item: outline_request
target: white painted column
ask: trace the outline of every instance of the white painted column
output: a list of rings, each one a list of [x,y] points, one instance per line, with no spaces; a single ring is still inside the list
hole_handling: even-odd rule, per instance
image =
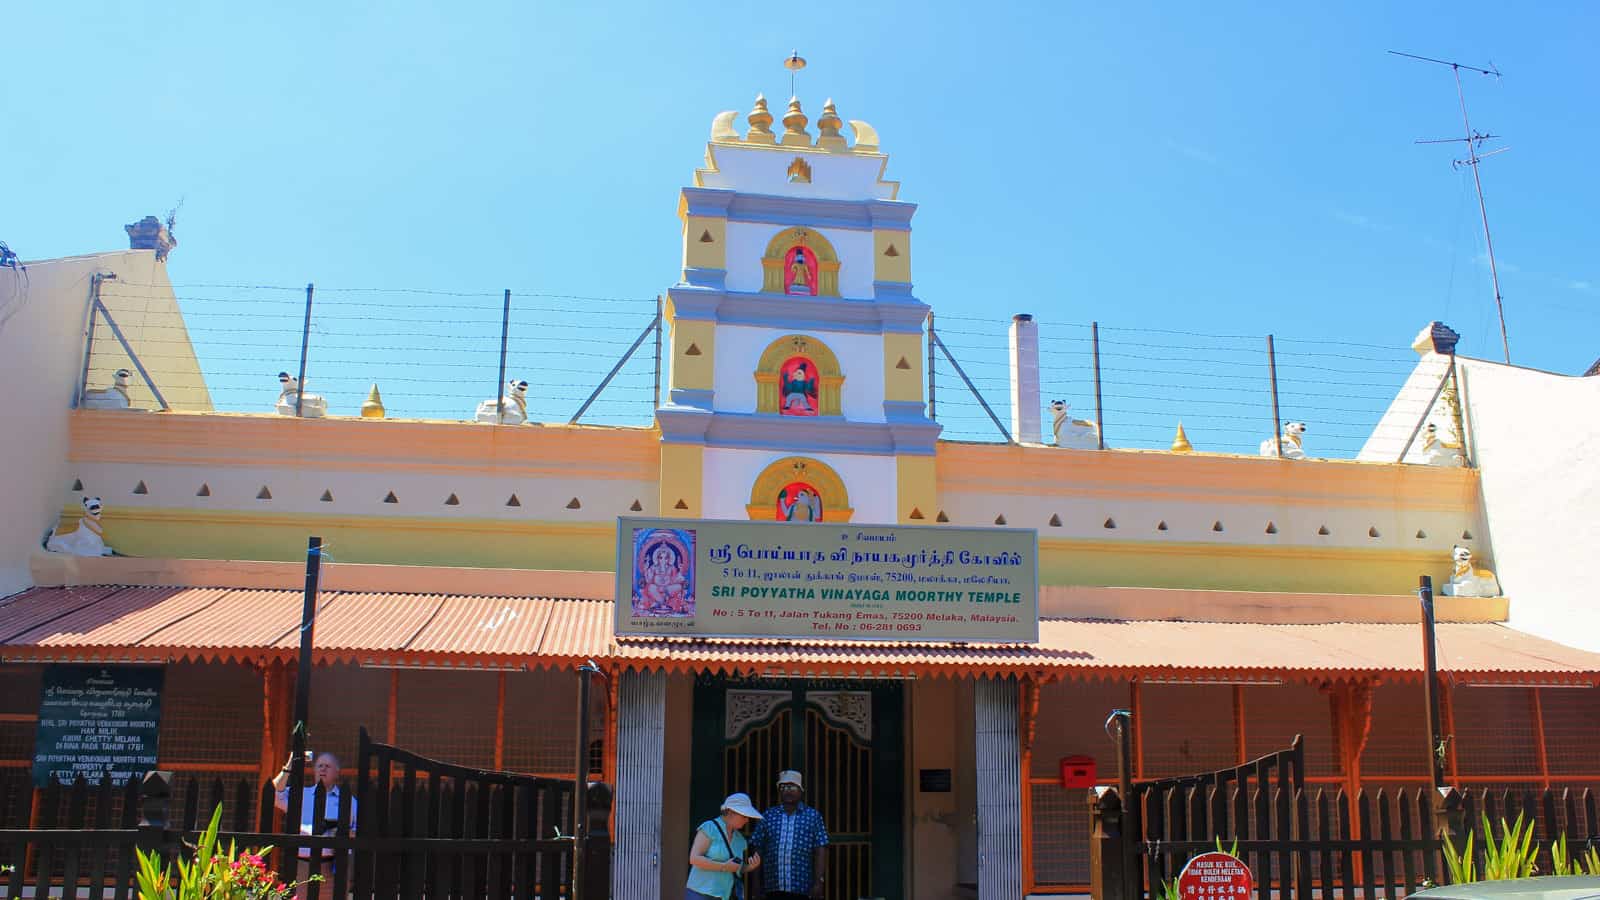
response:
[[[1038,327],[1032,316],[1027,314],[1014,315],[1009,332],[1010,352],[1011,430],[1014,439],[1022,443],[1042,443]]]
[[[1014,900],[1023,896],[1020,750],[1019,737],[1019,693],[1016,679],[1009,677],[1004,679],[980,678],[974,685],[978,831],[978,895],[981,900]]]
[[[660,871],[666,676],[661,672],[645,673],[627,671],[621,674],[618,696],[616,822],[613,856],[612,897],[616,900],[654,900],[661,894]]]

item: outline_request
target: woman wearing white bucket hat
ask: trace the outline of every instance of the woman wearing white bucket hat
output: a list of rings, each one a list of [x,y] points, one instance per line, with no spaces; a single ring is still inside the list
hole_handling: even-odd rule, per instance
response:
[[[763,818],[746,793],[733,793],[723,801],[719,816],[702,823],[696,831],[689,858],[691,868],[686,888],[686,900],[726,900],[742,896],[743,875],[760,867],[759,854],[747,854],[747,843],[742,830],[749,822]]]

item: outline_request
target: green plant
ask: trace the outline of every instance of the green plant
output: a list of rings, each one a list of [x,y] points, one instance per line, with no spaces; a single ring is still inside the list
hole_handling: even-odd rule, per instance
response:
[[[1581,875],[1600,876],[1600,851],[1591,846],[1582,854],[1574,859],[1569,854],[1567,837],[1564,832],[1556,839],[1551,848],[1554,875],[1561,876]]]
[[[158,853],[139,851],[137,881],[139,900],[289,900],[297,885],[283,883],[265,864],[262,851],[239,851],[231,840],[225,851],[220,849],[218,834],[222,811],[219,805],[206,830],[197,841],[192,859],[178,861],[175,878],[171,867],[163,863]]]
[[[1532,822],[1525,822],[1521,813],[1509,827],[1504,819],[1500,819],[1500,834],[1497,839],[1485,813],[1482,817],[1483,850],[1484,860],[1482,872],[1478,872],[1474,844],[1475,833],[1469,833],[1463,847],[1458,851],[1450,837],[1445,835],[1445,861],[1452,883],[1459,884],[1482,880],[1490,881],[1529,877],[1535,873],[1538,848],[1533,842],[1534,830]]]

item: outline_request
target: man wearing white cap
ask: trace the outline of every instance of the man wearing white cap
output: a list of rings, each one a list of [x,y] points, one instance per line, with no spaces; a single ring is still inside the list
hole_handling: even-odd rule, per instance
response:
[[[828,832],[820,813],[803,802],[803,780],[800,771],[786,770],[778,774],[778,785],[781,803],[766,810],[751,839],[751,847],[758,851],[766,862],[763,883],[767,900],[821,900],[825,895],[826,862],[825,849],[829,842]]]

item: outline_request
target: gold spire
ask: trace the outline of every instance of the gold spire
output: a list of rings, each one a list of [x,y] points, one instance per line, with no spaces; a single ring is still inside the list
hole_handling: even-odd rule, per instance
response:
[[[838,114],[833,100],[829,98],[825,102],[822,115],[817,121],[819,129],[819,136],[816,142],[816,146],[830,150],[842,151],[847,149],[847,143],[844,137],[840,134],[839,130],[843,123]]]
[[[797,97],[791,97],[786,113],[782,121],[786,129],[781,140],[781,144],[793,146],[810,146],[811,142],[810,137],[805,128],[809,120],[802,111],[800,102]]]
[[[373,383],[368,398],[361,406],[360,415],[365,418],[384,418],[386,412],[377,385]]]
[[[1171,448],[1172,452],[1186,453],[1193,452],[1193,448],[1186,434],[1182,424],[1180,421]]]
[[[764,95],[758,94],[753,108],[747,118],[750,127],[746,135],[746,141],[754,143],[776,143],[776,137],[770,128],[774,118],[768,109],[767,101]]]

